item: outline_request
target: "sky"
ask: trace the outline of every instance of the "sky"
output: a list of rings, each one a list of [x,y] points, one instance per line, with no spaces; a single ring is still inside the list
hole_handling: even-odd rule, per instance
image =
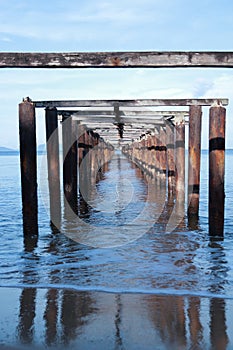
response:
[[[233,39],[233,2],[229,0],[197,0],[193,1],[181,0],[120,0],[116,1],[102,0],[39,0],[0,0],[0,52],[54,52],[113,51],[231,51]],[[0,69],[0,103],[1,107],[0,146],[18,148],[18,105],[26,95],[33,100],[86,99],[169,98],[229,98],[230,102],[227,108],[227,121],[226,146],[233,149],[233,116],[233,70],[229,69],[197,68],[175,69],[61,69],[57,70],[47,69]],[[38,144],[45,143],[44,111],[38,110],[36,119]],[[203,124],[202,147],[208,148],[208,108],[203,108]]]

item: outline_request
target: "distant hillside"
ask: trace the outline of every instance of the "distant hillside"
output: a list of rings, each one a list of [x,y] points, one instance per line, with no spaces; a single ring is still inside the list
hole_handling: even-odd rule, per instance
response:
[[[0,152],[3,153],[18,153],[18,150],[13,149],[1,146],[0,147]]]
[[[13,149],[6,147],[0,146],[0,154],[19,154],[19,150],[15,149]],[[37,146],[37,153],[41,153],[39,154],[46,152],[46,144],[41,144]]]

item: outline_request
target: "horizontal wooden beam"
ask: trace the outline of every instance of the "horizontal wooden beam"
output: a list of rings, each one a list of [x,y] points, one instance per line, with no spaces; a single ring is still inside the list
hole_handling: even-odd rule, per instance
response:
[[[161,119],[151,119],[143,118],[145,119],[139,118],[141,119],[128,117],[126,118],[120,118],[119,122],[121,123],[128,124],[136,123],[141,124],[150,124],[159,125],[163,125],[166,123]],[[92,120],[88,119],[78,120],[81,124],[90,125],[94,124],[99,123],[100,127],[103,127],[100,125],[106,123],[110,123],[114,124],[117,123],[115,119],[113,117],[105,118],[104,119],[96,117],[96,118]],[[74,119],[75,121],[75,116]]]
[[[96,52],[48,53],[26,52],[0,52],[0,68],[162,68],[185,67],[200,67],[233,68],[233,51],[223,52],[224,51],[209,52],[199,52],[195,51],[185,52],[180,51],[158,52],[151,51],[153,52]]]
[[[121,117],[126,116],[124,117],[131,116],[129,117],[137,116],[138,118],[151,117],[151,118],[158,117],[162,117],[162,116],[166,117],[179,115],[183,115],[187,116],[189,115],[189,111],[161,111],[139,110],[129,110],[127,111],[119,111],[119,116]],[[58,115],[67,116],[72,116],[76,118],[78,120],[83,120],[84,116],[86,118],[94,119],[96,117],[102,117],[104,121],[105,116],[106,117],[115,117],[115,115],[113,111],[100,110],[87,110],[83,111],[71,110],[58,110]]]
[[[119,106],[130,107],[140,107],[151,106],[155,107],[160,106],[188,106],[193,105],[210,106],[214,104],[220,104],[224,106],[228,105],[228,99],[224,98],[213,98],[209,99],[147,99],[125,100],[80,100],[48,101],[33,101],[35,107],[40,108],[45,108],[49,107],[54,108],[54,107],[59,108],[65,107],[69,108],[76,107],[112,107],[116,104],[119,104]]]
[[[148,124],[161,125],[165,125],[165,121],[161,119],[149,119],[145,117],[146,118],[132,118],[126,117],[128,118],[120,118],[119,122],[125,124],[130,124],[134,123],[141,124]],[[88,119],[80,120],[78,121],[82,124],[89,125],[93,125],[97,123],[100,127],[101,128],[103,124],[108,123],[116,124],[117,123],[115,119],[110,117],[111,118],[104,118],[104,120],[101,118],[96,118],[92,120]]]

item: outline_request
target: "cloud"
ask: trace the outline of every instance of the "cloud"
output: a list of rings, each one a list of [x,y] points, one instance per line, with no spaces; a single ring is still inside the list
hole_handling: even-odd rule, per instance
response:
[[[213,87],[214,86],[214,82],[211,80],[204,78],[198,78],[195,83],[194,88],[194,95],[196,98],[200,98],[206,95]]]
[[[10,7],[2,7],[0,17],[0,32],[5,37],[10,36],[41,40],[59,41],[70,40],[74,39],[79,41],[85,39],[93,39],[101,32],[102,36],[109,36],[109,31],[114,28],[118,28],[117,36],[123,31],[122,25],[127,27],[131,24],[141,23],[152,19],[151,13],[146,11],[145,6],[135,7],[125,6],[125,2],[109,2],[101,1],[97,2],[87,1],[82,4],[71,1],[69,6],[63,7],[54,5],[51,12],[51,4],[49,9],[46,2],[42,1],[36,8],[31,6],[31,2],[25,2],[20,6],[16,10]],[[115,34],[112,31],[111,35]]]

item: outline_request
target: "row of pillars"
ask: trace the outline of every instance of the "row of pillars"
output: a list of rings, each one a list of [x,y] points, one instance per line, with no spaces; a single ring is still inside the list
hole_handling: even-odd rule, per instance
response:
[[[93,182],[98,181],[98,177],[103,168],[110,161],[113,151],[113,146],[107,143],[96,133],[82,125],[70,117],[63,117],[62,122],[62,137],[63,165],[62,170],[64,202],[64,206],[68,205],[76,214],[78,211],[78,198],[81,191],[90,186]],[[23,222],[24,234],[28,236],[38,235],[38,205],[37,182],[37,158],[36,135],[36,123],[35,106],[29,99],[25,99],[19,106],[19,125],[20,147],[21,181],[22,203]],[[60,230],[61,218],[61,197],[60,174],[59,145],[58,117],[57,108],[46,108],[45,112],[48,177],[50,208],[50,216],[51,224]]]
[[[174,121],[170,119],[166,121],[164,126],[156,126],[152,133],[142,136],[131,144],[123,147],[123,152],[145,172],[145,174],[155,179],[156,183],[166,184],[168,197],[174,197],[178,203],[184,203],[185,199],[185,124],[184,117],[175,117]],[[225,108],[219,105],[213,105],[209,111],[209,232],[211,236],[223,236],[224,228],[224,178],[225,156],[225,122],[226,112]],[[199,213],[201,157],[201,137],[202,115],[202,107],[197,105],[190,105],[189,111],[188,166],[188,199],[187,212],[189,218],[198,217]]]

